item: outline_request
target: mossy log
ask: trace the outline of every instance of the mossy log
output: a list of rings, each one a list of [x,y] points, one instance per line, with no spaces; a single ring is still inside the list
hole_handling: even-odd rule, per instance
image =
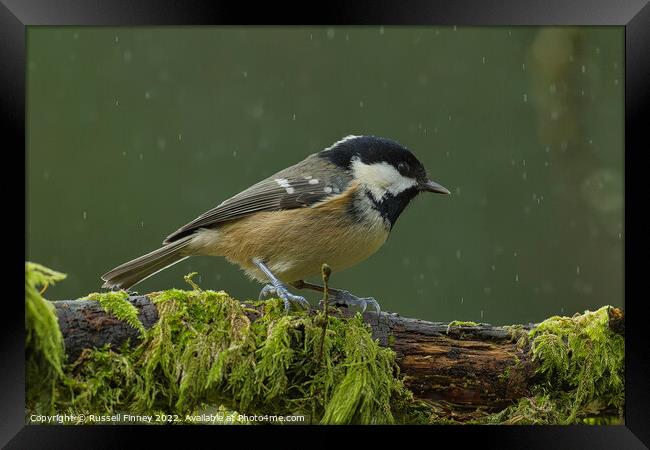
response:
[[[463,420],[464,411],[497,411],[528,395],[538,381],[539,360],[534,359],[527,337],[536,324],[501,326],[463,322],[440,323],[402,317],[393,313],[365,312],[363,320],[371,326],[373,337],[382,345],[393,349],[407,388],[413,392],[415,398],[437,406],[441,414]],[[137,329],[107,313],[99,302],[90,300],[53,301],[64,341],[66,353],[70,361],[76,359],[84,348],[100,347],[108,343],[116,349],[128,341],[136,343],[141,335]],[[140,321],[147,330],[158,321],[158,312],[155,304],[146,296],[129,296],[128,301],[137,308]],[[617,334],[624,334],[624,317],[621,309],[609,308],[609,328]],[[261,307],[246,303],[246,314],[252,323],[262,315]]]

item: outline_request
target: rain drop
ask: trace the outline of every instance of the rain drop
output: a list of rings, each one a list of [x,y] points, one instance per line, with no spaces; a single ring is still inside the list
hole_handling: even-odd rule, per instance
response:
[[[528,101],[528,96],[527,94],[523,94],[523,101],[526,102]]]
[[[384,26],[381,26],[379,29],[379,34],[382,35],[384,34],[385,30]]]
[[[328,28],[326,33],[328,38],[329,39],[333,39],[335,36],[335,30],[332,28]]]
[[[360,108],[363,108],[364,106],[364,102],[362,99],[359,103]]]
[[[87,218],[87,212],[85,211],[83,211],[82,217],[83,215],[83,220],[86,220]]]
[[[119,37],[116,35],[114,38],[114,42],[117,43],[119,42]]]
[[[180,132],[178,135],[178,141],[181,141],[182,139],[182,135]]]
[[[517,273],[515,276],[515,282],[519,282],[519,276]]]

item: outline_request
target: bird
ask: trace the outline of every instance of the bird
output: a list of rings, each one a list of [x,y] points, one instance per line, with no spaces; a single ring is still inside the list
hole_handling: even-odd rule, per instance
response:
[[[265,284],[258,298],[280,297],[287,314],[293,306],[305,309],[311,307],[304,297],[290,292],[289,285],[297,289],[309,289],[322,292],[324,287],[304,281],[320,274],[323,263],[327,263],[333,272],[341,271],[359,263],[375,253],[386,241],[403,211],[417,195],[424,192],[450,194],[449,190],[429,178],[423,165],[409,149],[392,139],[369,135],[350,135],[249,187],[202,214],[165,238],[160,248],[118,266],[102,275],[103,287],[115,290],[128,289],[147,278],[191,256],[198,255],[220,256],[240,267],[249,278]],[[365,308],[370,305],[380,312],[379,303],[373,297],[358,297],[345,290],[327,288],[333,305]]]

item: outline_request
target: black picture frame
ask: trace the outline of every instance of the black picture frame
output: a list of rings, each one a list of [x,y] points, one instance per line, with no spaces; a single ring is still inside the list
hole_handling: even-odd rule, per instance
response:
[[[115,448],[134,442],[134,432],[147,441],[173,433],[190,445],[211,432],[211,442],[247,433],[263,434],[269,445],[288,443],[295,439],[295,445],[311,445],[296,433],[307,429],[311,434],[326,431],[331,440],[323,441],[326,445],[337,445],[331,433],[338,431],[361,433],[356,437],[382,437],[386,433],[433,433],[436,445],[457,445],[458,442],[500,448],[645,448],[650,445],[650,359],[643,344],[644,322],[647,321],[644,281],[645,258],[642,245],[647,226],[643,216],[645,166],[639,159],[650,150],[647,130],[648,102],[650,100],[650,6],[646,0],[473,0],[424,1],[333,1],[319,3],[252,3],[243,2],[158,0],[0,0],[0,82],[2,123],[6,125],[2,153],[5,168],[4,223],[18,228],[20,206],[7,203],[7,200],[21,201],[19,195],[12,195],[19,181],[9,181],[6,175],[21,175],[13,156],[25,149],[25,63],[26,63],[26,27],[41,25],[142,26],[145,25],[230,25],[280,24],[458,25],[612,25],[625,27],[625,314],[626,322],[626,405],[624,426],[374,427],[116,427],[116,426],[69,427],[24,425],[24,311],[17,295],[8,295],[3,304],[4,317],[0,328],[3,358],[0,384],[0,444],[7,448]],[[9,266],[18,269],[18,245]],[[19,241],[7,232],[3,233],[6,244]],[[28,218],[25,211],[23,229],[26,236]],[[8,275],[10,281],[18,280],[18,275]],[[440,435],[448,435],[449,444]]]

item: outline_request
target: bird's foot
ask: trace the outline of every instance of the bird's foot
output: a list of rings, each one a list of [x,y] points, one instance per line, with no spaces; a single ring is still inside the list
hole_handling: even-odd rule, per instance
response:
[[[283,301],[286,314],[290,312],[292,304],[296,304],[304,309],[308,309],[311,307],[304,297],[292,294],[283,286],[275,286],[271,284],[268,284],[264,286],[259,295],[260,300],[271,298],[281,298]]]
[[[330,301],[334,306],[356,307],[357,306],[361,308],[364,313],[368,306],[372,306],[378,315],[380,312],[380,307],[377,301],[371,297],[358,297],[345,290],[329,289],[329,293],[331,294]],[[318,303],[322,306],[323,300]]]

